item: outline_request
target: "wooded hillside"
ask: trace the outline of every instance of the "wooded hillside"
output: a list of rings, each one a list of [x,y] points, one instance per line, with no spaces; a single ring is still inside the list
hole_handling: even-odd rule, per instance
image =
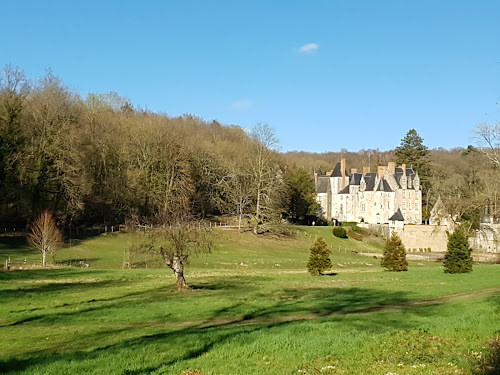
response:
[[[209,122],[192,115],[175,117],[136,108],[128,100],[115,93],[91,94],[83,98],[65,86],[51,71],[38,81],[29,81],[20,69],[7,66],[0,75],[0,225],[21,227],[32,221],[43,209],[50,209],[58,219],[66,223],[120,223],[128,219],[158,221],[179,213],[196,217],[229,214],[256,221],[314,216],[316,208],[313,201],[312,172],[319,169],[330,170],[341,157],[345,157],[349,168],[375,167],[395,160],[395,151],[363,150],[356,152],[343,151],[318,154],[301,152],[277,153],[277,138],[270,127],[259,123],[249,134],[237,126],[223,126],[215,121]],[[466,149],[429,150],[429,188],[426,200],[431,206],[440,195],[451,212],[476,223],[487,199],[496,209],[499,171],[474,147]]]

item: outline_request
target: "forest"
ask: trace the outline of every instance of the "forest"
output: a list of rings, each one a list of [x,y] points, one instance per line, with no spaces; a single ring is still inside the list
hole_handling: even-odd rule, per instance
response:
[[[236,125],[224,125],[188,114],[176,117],[137,108],[127,99],[114,92],[89,94],[84,98],[71,90],[50,70],[40,80],[29,80],[18,67],[6,66],[0,74],[0,227],[26,227],[43,209],[49,209],[62,225],[119,224],[129,220],[139,223],[164,223],[176,217],[200,219],[223,215],[231,216],[246,224],[288,220],[293,222],[313,220],[318,213],[314,198],[313,171],[330,170],[341,157],[345,157],[349,168],[384,165],[389,161],[404,162],[416,169],[422,178],[424,199],[424,217],[440,196],[451,214],[476,226],[487,202],[492,211],[496,211],[500,181],[496,153],[498,149],[498,126],[471,124],[471,134],[476,133],[478,142],[466,148],[428,150],[415,130],[402,135],[401,144],[389,151],[380,151],[376,147],[355,152],[344,150],[320,154],[301,152],[279,153],[279,142],[272,128],[266,124],[256,124],[250,132]]]

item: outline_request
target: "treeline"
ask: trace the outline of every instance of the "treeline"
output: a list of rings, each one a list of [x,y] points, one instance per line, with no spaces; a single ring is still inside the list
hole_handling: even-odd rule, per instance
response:
[[[395,151],[364,150],[357,152],[346,151],[319,154],[300,152],[280,153],[276,151],[278,142],[271,128],[260,123],[248,133],[238,126],[225,126],[189,115],[174,117],[135,108],[129,100],[115,93],[91,94],[84,98],[72,91],[50,72],[38,81],[29,81],[20,69],[7,66],[0,74],[0,226],[21,227],[29,223],[44,209],[50,209],[58,220],[67,224],[117,224],[129,219],[141,222],[164,222],[179,216],[197,218],[228,214],[257,226],[260,222],[287,219],[294,221],[312,221],[317,213],[312,175],[313,171],[332,169],[341,157],[345,157],[349,168],[373,167],[403,160]],[[425,172],[419,171],[425,183],[424,216],[440,196],[452,215],[477,223],[487,201],[496,210],[500,182],[498,170],[477,148],[424,151]],[[409,155],[416,148],[409,143]]]
[[[222,126],[216,121],[209,123],[190,115],[172,118],[166,115],[135,109],[130,101],[114,93],[89,95],[83,98],[71,91],[50,71],[39,81],[29,82],[21,70],[8,66],[2,71],[0,82],[0,225],[21,226],[31,222],[43,209],[50,209],[59,220],[65,223],[120,223],[128,219],[140,221],[164,221],[177,217],[194,217],[201,218],[212,215],[230,214],[257,222],[298,216],[292,204],[296,190],[288,183],[299,177],[299,184],[305,178],[308,204],[314,204],[312,175],[285,173],[285,163],[283,157],[275,151],[277,140],[268,125],[257,125],[249,135],[238,126]]]

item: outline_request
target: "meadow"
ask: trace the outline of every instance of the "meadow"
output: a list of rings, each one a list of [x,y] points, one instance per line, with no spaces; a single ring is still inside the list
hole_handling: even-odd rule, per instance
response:
[[[125,249],[138,237],[133,234],[108,234],[79,240],[61,250],[56,259],[60,266],[47,269],[37,268],[0,272],[0,373],[19,374],[240,374],[498,374],[500,338],[500,265],[475,265],[472,274],[445,275],[439,262],[410,261],[410,271],[399,273],[385,272],[379,265],[380,260],[357,254],[361,252],[380,253],[384,244],[374,236],[361,241],[334,238],[329,227],[300,227],[293,236],[268,233],[259,236],[219,228],[216,233],[216,247],[213,252],[190,260],[186,268],[186,278],[192,289],[185,293],[175,292],[173,272],[165,268],[122,269]],[[323,236],[332,249],[333,273],[313,278],[305,270],[310,245],[317,236]],[[0,238],[0,258],[25,259],[27,263],[36,262],[39,255],[18,238]],[[76,267],[81,260],[88,268]]]

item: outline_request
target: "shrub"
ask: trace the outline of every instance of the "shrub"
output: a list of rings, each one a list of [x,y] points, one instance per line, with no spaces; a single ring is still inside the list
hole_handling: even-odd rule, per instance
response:
[[[358,227],[357,225],[353,225],[351,229],[354,232],[358,233],[362,233],[362,228]]]
[[[408,271],[408,263],[406,257],[406,253],[405,248],[400,238],[396,232],[392,232],[391,237],[387,240],[383,255],[381,262],[381,266],[385,268],[390,271]]]
[[[363,240],[363,236],[357,232],[353,231],[354,230],[350,230],[347,232],[347,236],[350,238],[354,239],[358,241],[362,241]]]
[[[310,248],[310,254],[309,259],[307,265],[307,269],[310,274],[315,276],[323,274],[323,271],[331,269],[332,265],[331,261],[329,257],[331,252],[328,248],[328,246],[322,237],[319,237],[315,242]]]
[[[335,237],[342,238],[348,238],[347,235],[346,230],[342,227],[334,227],[332,231],[332,232]]]
[[[471,249],[469,246],[468,238],[462,228],[458,227],[455,231],[448,236],[447,251],[444,259],[444,272],[449,273],[466,273],[472,271],[472,265],[473,261],[471,255]]]

